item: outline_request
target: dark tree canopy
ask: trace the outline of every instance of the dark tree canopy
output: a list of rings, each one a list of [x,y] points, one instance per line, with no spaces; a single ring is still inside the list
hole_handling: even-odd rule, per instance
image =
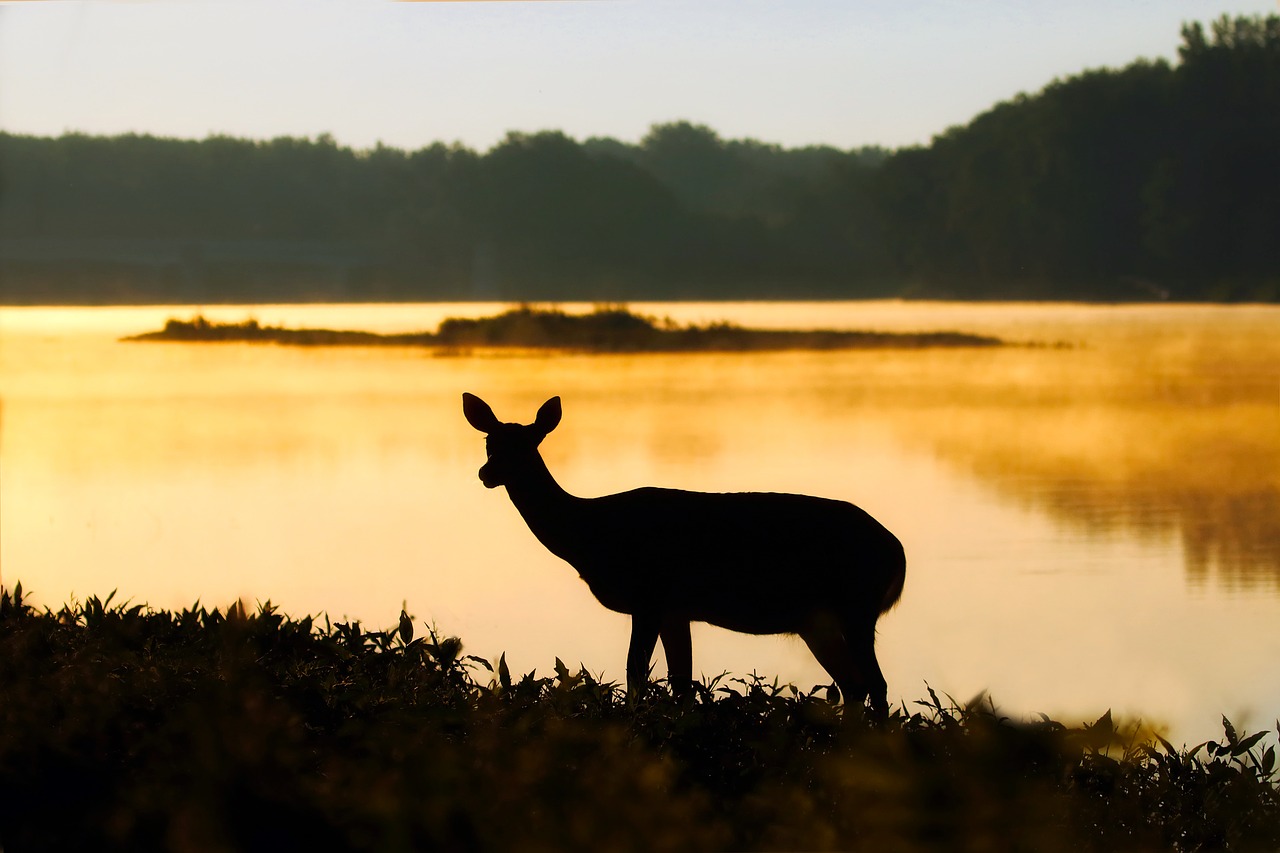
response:
[[[1087,71],[996,106],[924,146],[897,150],[780,147],[753,140],[726,140],[707,127],[685,121],[655,125],[637,145],[604,138],[578,142],[558,132],[513,133],[486,153],[439,143],[416,151],[344,148],[328,136],[258,141],[217,136],[195,141],[138,136],[42,138],[0,134],[0,302],[45,302],[438,299],[850,298],[897,295],[1004,298],[1276,300],[1280,295],[1280,95],[1280,15],[1186,24],[1177,63],[1137,61],[1124,68]]]

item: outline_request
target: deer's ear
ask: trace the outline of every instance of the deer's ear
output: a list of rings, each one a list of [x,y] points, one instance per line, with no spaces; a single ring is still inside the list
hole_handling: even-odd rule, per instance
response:
[[[556,396],[545,402],[539,409],[535,418],[534,425],[544,434],[548,433],[554,429],[561,420],[562,412],[560,396]]]
[[[478,397],[469,393],[462,394],[464,415],[469,423],[477,430],[487,434],[493,432],[501,425],[490,406]]]

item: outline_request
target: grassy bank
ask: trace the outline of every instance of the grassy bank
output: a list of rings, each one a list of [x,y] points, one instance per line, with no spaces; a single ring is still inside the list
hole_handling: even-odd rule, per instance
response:
[[[841,714],[820,689],[808,694],[757,681],[711,683],[678,700],[657,686],[631,706],[617,687],[557,662],[544,678],[463,654],[461,642],[422,632],[407,615],[387,631],[314,618],[290,619],[270,607],[163,611],[96,600],[40,612],[23,601],[20,588],[0,595],[0,840],[3,849],[247,849],[490,850],[505,849],[1272,850],[1280,846],[1280,798],[1275,787],[1274,750],[1226,725],[1223,740],[1183,750],[1114,725],[1109,715],[1078,728],[1046,719],[1019,724],[1002,717],[988,701],[964,706],[935,696],[898,710],[879,728]]]
[[[755,351],[998,346],[1004,342],[992,337],[952,331],[905,333],[829,330],[782,330],[750,329],[727,323],[682,325],[641,315],[618,306],[601,306],[586,314],[570,314],[558,309],[521,306],[487,318],[446,318],[435,332],[383,334],[355,330],[299,329],[260,325],[255,319],[237,323],[216,323],[199,316],[187,321],[170,318],[163,330],[127,337],[128,341],[213,342],[273,343],[300,346],[423,346],[457,350],[498,347],[616,353],[659,352],[738,352]]]

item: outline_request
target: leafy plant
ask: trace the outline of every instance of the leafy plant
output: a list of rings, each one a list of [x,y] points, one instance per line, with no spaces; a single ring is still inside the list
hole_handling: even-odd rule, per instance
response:
[[[1280,845],[1280,795],[1276,790],[1275,746],[1264,732],[1242,735],[1224,718],[1224,738],[1184,750],[1107,715],[1077,728],[1049,719],[1013,722],[985,695],[961,704],[927,686],[927,698],[898,708],[878,727],[836,704],[825,686],[806,691],[757,676],[712,678],[677,696],[659,682],[629,703],[620,686],[557,659],[548,674],[512,674],[503,655],[496,663],[464,653],[462,641],[416,625],[406,610],[385,631],[323,617],[287,618],[270,603],[166,611],[95,597],[54,610],[32,608],[19,585],[0,593],[0,841],[5,850],[120,849],[250,850],[311,845],[332,849],[807,849],[1270,850]]]

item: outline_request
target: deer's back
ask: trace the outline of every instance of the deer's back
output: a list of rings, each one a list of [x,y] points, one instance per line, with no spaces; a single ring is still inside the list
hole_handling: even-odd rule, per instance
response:
[[[865,511],[847,502],[800,495],[769,493],[706,493],[654,488],[644,488],[585,501],[576,543],[561,555],[576,567],[604,605],[628,613],[644,607],[686,611],[689,618],[747,632],[766,633],[800,630],[796,622],[811,615],[816,603],[829,602],[835,607],[863,604],[875,613],[892,603],[883,600],[894,584],[900,586],[904,563],[902,548],[897,539]]]

